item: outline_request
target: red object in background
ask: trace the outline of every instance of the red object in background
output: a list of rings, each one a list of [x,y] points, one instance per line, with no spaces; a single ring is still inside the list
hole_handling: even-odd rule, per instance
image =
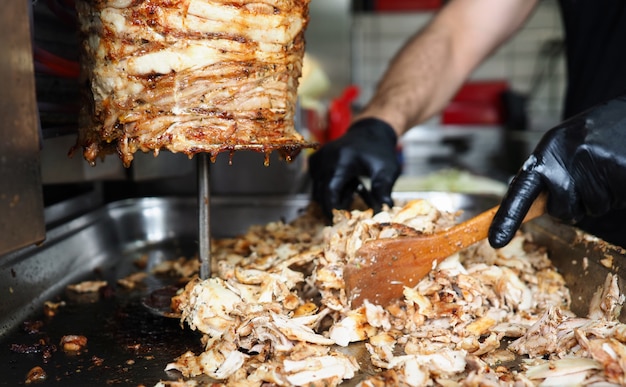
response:
[[[442,6],[442,0],[375,0],[374,10],[379,11],[428,11],[437,9]]]
[[[325,118],[318,110],[312,109],[304,109],[304,115],[306,122],[306,126],[308,130],[311,135],[313,140],[322,144],[326,141],[326,135]]]
[[[43,73],[54,75],[65,78],[78,78],[80,74],[80,67],[78,62],[62,58],[34,44],[33,53],[36,70]]]
[[[502,100],[502,93],[510,88],[507,81],[501,80],[494,81],[474,81],[466,83],[462,87],[442,113],[441,120],[441,124],[495,125],[504,123],[504,110]]]
[[[326,142],[331,141],[339,137],[345,133],[350,125],[352,120],[352,102],[359,96],[359,87],[352,85],[345,88],[341,96],[332,100],[329,107],[328,114],[328,124],[326,136]]]

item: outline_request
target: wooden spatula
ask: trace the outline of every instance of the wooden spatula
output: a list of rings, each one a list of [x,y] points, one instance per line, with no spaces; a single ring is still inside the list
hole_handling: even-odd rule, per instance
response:
[[[489,226],[499,206],[496,206],[466,221],[456,225],[444,231],[428,235],[382,239],[367,241],[357,252],[354,260],[346,264],[343,273],[346,291],[351,307],[359,307],[366,299],[375,304],[386,305],[393,300],[403,297],[403,286],[413,287],[440,262],[451,255],[487,237]],[[544,192],[535,200],[523,221],[526,222],[545,213],[547,194]]]

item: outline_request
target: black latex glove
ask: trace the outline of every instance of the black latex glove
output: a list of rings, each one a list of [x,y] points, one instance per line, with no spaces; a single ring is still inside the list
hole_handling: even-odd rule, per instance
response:
[[[547,211],[552,216],[570,224],[585,225],[588,231],[613,243],[622,244],[626,239],[626,235],[621,236],[622,242],[597,233],[608,226],[601,224],[603,219],[615,218],[615,214],[626,208],[626,97],[620,97],[572,117],[546,133],[513,180],[490,227],[489,234],[489,241],[492,246],[498,248],[507,244],[513,237],[534,199],[544,190],[548,191]],[[626,218],[621,217],[621,224],[626,228]],[[620,225],[614,224],[608,227],[616,235],[614,227]]]
[[[324,145],[310,157],[309,169],[313,182],[313,199],[320,204],[327,217],[332,220],[332,209],[347,209],[352,203],[354,194],[360,183],[359,177],[366,176],[371,179],[370,205],[378,213],[384,204],[392,205],[391,192],[394,184],[400,173],[400,165],[396,155],[397,136],[392,128],[386,122],[373,118],[366,118],[353,123],[343,136]]]

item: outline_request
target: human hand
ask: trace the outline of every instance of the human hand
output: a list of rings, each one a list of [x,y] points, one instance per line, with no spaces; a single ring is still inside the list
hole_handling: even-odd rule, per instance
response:
[[[546,133],[513,180],[490,227],[488,239],[491,245],[496,248],[503,247],[513,238],[530,206],[540,192],[546,190],[548,194],[547,210],[549,214],[567,223],[576,224],[582,221],[607,215],[611,212],[626,209],[626,97],[620,97],[581,113],[565,121]]]
[[[320,204],[327,217],[332,220],[332,209],[348,209],[351,203],[360,183],[360,177],[365,176],[371,178],[371,205],[376,212],[380,211],[383,204],[392,205],[391,192],[394,184],[400,173],[400,164],[396,156],[397,135],[391,127],[385,122],[375,118],[366,118],[353,123],[343,136],[324,145],[310,157],[309,166],[310,174],[313,180],[313,199]]]

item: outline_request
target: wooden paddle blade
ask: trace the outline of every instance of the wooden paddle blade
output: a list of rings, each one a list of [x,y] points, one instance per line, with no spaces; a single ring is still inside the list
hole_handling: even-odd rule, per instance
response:
[[[349,304],[354,308],[361,306],[365,300],[375,304],[385,305],[394,300],[402,297],[404,287],[417,282],[432,270],[432,263],[421,260],[409,250],[401,248],[394,248],[389,245],[396,241],[391,240],[382,242],[378,240],[365,244],[357,253],[356,259],[348,263],[344,268],[343,274],[345,283],[345,288]]]
[[[366,300],[374,304],[385,305],[394,300],[402,297],[404,286],[413,287],[441,261],[462,248],[454,236],[440,233],[436,234],[392,239],[379,239],[366,242],[357,252],[355,258],[345,266],[343,273],[347,297],[351,307],[359,307]]]

